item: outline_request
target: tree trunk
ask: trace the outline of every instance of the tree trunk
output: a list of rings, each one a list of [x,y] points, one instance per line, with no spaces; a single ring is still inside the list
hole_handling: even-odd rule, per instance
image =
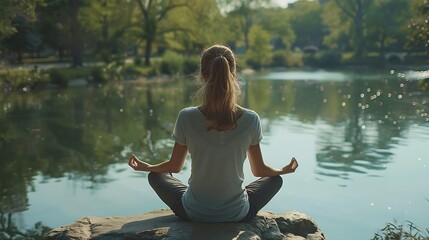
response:
[[[355,32],[356,30],[356,39],[355,50],[355,54],[357,59],[361,59],[363,57],[364,49],[364,43],[363,28],[362,23],[363,25],[363,20],[358,18],[355,24],[356,24]]]
[[[80,0],[69,0],[70,9],[71,25],[71,41],[70,45],[71,57],[71,65],[72,67],[76,67],[83,66],[82,54],[81,51],[82,51],[81,46],[80,29],[78,17],[78,14],[80,6]]]
[[[148,66],[150,65],[151,50],[152,48],[153,39],[150,37],[149,36],[146,40],[145,53],[145,65]]]

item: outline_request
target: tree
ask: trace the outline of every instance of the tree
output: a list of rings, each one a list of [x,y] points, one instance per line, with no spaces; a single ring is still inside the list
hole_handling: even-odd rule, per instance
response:
[[[5,46],[9,53],[10,54],[11,53],[15,54],[15,60],[20,63],[22,62],[22,58],[23,54],[26,50],[28,50],[29,43],[28,39],[30,34],[32,31],[32,27],[28,21],[23,17],[16,17],[12,22],[14,29],[16,32],[10,35],[3,40]]]
[[[331,49],[336,49],[345,50],[350,47],[349,39],[352,34],[351,32],[352,26],[351,22],[346,15],[342,14],[342,11],[336,5],[334,1],[330,1],[323,5],[322,6],[322,20],[323,24],[327,29],[327,33],[323,39],[323,45]]]
[[[405,40],[405,36],[403,33],[406,28],[407,21],[410,17],[410,11],[409,0],[397,0],[393,1],[387,0],[378,0],[374,2],[373,7],[369,10],[367,20],[366,18],[367,23],[368,41],[372,45],[368,47],[371,47],[379,51],[380,57],[384,57],[384,54],[388,47],[394,47],[398,51],[402,50]]]
[[[354,29],[353,34],[353,43],[355,55],[356,58],[362,58],[365,48],[365,28],[364,21],[369,8],[373,0],[334,0],[336,4],[348,18],[352,20],[353,25]]]
[[[64,1],[49,0],[45,0],[46,5],[37,9],[38,19],[36,23],[36,28],[38,32],[41,36],[43,44],[47,47],[55,51],[57,55],[59,60],[62,61],[68,52],[70,39],[70,33],[69,28],[70,24],[70,20],[68,16],[68,8],[64,6]]]
[[[253,25],[249,32],[249,48],[246,53],[246,58],[248,63],[254,67],[259,68],[267,65],[271,62],[272,56],[272,46],[270,45],[270,41],[271,37],[269,33],[263,29],[258,25]]]
[[[86,36],[85,43],[91,45],[96,55],[102,59],[105,63],[109,63],[115,60],[121,60],[126,50],[124,38],[132,23],[132,12],[135,5],[131,2],[120,0],[92,0],[89,4],[81,9],[79,18]]]
[[[78,17],[79,12],[81,5],[81,0],[68,0],[69,7],[70,11],[69,13],[70,19],[70,30],[71,36],[70,34],[71,39],[70,43],[71,65],[72,67],[76,67],[83,66],[82,51],[81,35],[80,24]]]
[[[163,38],[158,41],[159,45],[163,44],[165,47],[185,54],[185,58],[190,53],[200,53],[202,49],[208,45],[215,43],[226,43],[228,39],[231,39],[231,34],[228,27],[228,23],[224,15],[223,17],[215,0],[207,0],[203,1],[199,0],[188,0],[187,2],[188,6],[173,11],[168,15],[164,24],[170,24],[174,26],[186,26],[186,30],[182,31],[175,31],[163,35]]]
[[[429,53],[429,1],[425,0],[414,5],[414,16],[408,24],[408,28],[410,33],[409,38],[409,45],[411,46],[424,47]]]
[[[58,51],[60,59],[64,58],[65,52],[70,54],[71,59],[70,63],[71,67],[78,67],[83,65],[83,47],[81,25],[79,14],[81,8],[88,4],[89,0],[44,0],[46,5],[37,10],[40,17],[37,24],[43,40],[49,46]]]
[[[274,48],[283,48],[289,50],[296,38],[296,35],[292,26],[290,22],[290,12],[288,9],[280,8],[269,8],[265,9],[260,9],[257,14],[256,21],[259,25],[271,35],[271,41],[273,42]]]
[[[25,21],[32,22],[36,20],[35,9],[38,4],[43,4],[43,0],[22,0],[18,1],[14,0],[1,0],[0,15],[0,40],[8,36],[9,36],[17,31],[16,26],[13,25],[13,21],[18,17],[25,19]]]
[[[185,0],[178,1],[168,0],[136,0],[138,5],[138,9],[141,14],[142,19],[137,21],[142,25],[140,25],[141,29],[140,36],[145,42],[145,65],[150,65],[150,61],[152,50],[153,45],[157,38],[157,36],[171,32],[180,31],[184,31],[188,30],[184,27],[180,26],[167,25],[169,26],[162,25],[166,18],[169,13],[174,10],[184,7],[189,7]]]
[[[322,19],[322,8],[320,3],[316,1],[311,2],[309,1],[299,1],[294,4],[293,10],[292,8],[291,12],[290,23],[296,35],[295,46],[300,47],[304,47],[310,45],[316,46],[320,48],[323,42],[323,39],[326,33],[326,28],[323,24]]]
[[[255,9],[265,6],[269,6],[271,0],[218,0],[218,3],[224,11],[228,12],[228,16],[229,15],[234,18],[238,21],[239,28],[243,35],[245,48],[248,49],[249,47],[249,36],[250,30],[254,23],[255,13]]]

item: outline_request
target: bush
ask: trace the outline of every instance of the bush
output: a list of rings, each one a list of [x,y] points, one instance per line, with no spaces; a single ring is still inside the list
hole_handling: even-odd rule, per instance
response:
[[[256,70],[260,70],[262,67],[260,63],[254,59],[252,58],[247,58],[245,62],[247,64],[245,65],[251,68]]]
[[[90,75],[93,81],[97,83],[106,83],[107,81],[107,77],[103,69],[96,67],[98,68],[93,68],[90,73]]]
[[[305,66],[309,66],[316,67],[318,66],[318,61],[315,54],[304,54],[303,58],[303,62]]]
[[[105,74],[106,78],[113,80],[122,80],[123,78],[124,64],[125,63],[117,61],[119,62],[112,62],[106,65],[103,69],[103,73]]]
[[[57,85],[61,87],[66,87],[70,79],[69,78],[65,72],[61,71],[58,69],[53,69],[49,71],[49,74],[50,82]]]
[[[425,91],[429,91],[429,78],[425,78],[427,79],[420,80],[419,83],[420,88]]]
[[[187,74],[192,74],[196,72],[197,71],[199,67],[200,61],[199,57],[193,57],[185,59],[185,60],[183,64],[183,73],[189,75]]]
[[[141,57],[142,56],[135,56],[134,59],[134,64],[138,66],[142,65],[143,61]]]
[[[305,54],[304,57],[304,64],[307,66],[317,67],[324,68],[333,68],[341,66],[342,62],[342,55],[340,52],[334,51],[328,51],[326,52],[321,52],[314,54]]]
[[[287,62],[287,58],[288,54],[287,51],[283,50],[278,50],[274,52],[273,53],[271,64],[271,66],[275,66],[280,67],[286,66]]]
[[[158,76],[161,74],[161,69],[160,71],[161,65],[162,64],[158,61],[152,61],[150,67],[150,68],[147,73],[147,74],[149,77]]]
[[[323,68],[332,68],[340,66],[342,62],[342,56],[340,52],[333,51],[329,51],[327,52],[321,52],[317,57],[318,61],[317,61],[319,66]]]
[[[291,67],[302,67],[304,64],[304,59],[302,54],[292,53],[288,55],[287,54],[286,65],[286,66]]]
[[[184,68],[184,60],[183,56],[175,52],[171,51],[166,51],[163,56],[161,61],[160,68],[161,73],[173,75],[175,74],[182,73]]]
[[[304,62],[303,55],[298,53],[293,53],[287,50],[276,50],[273,54],[271,65],[271,66],[278,67],[299,67],[303,66]]]

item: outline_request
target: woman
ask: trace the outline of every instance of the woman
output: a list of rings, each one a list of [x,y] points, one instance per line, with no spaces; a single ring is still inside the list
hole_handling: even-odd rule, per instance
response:
[[[258,115],[253,111],[242,107],[237,104],[240,91],[236,76],[236,63],[234,55],[229,48],[219,45],[214,45],[203,51],[200,66],[200,77],[203,83],[199,92],[203,103],[197,107],[189,107],[180,111],[173,131],[172,138],[175,142],[170,160],[154,165],[141,161],[133,154],[129,161],[129,165],[136,171],[149,171],[148,179],[150,184],[158,195],[172,210],[179,217],[183,219],[201,222],[245,222],[251,220],[262,207],[266,205],[279,190],[282,184],[282,179],[280,175],[294,172],[299,165],[294,157],[289,164],[280,169],[271,168],[264,163],[259,144],[262,138],[260,120]],[[188,150],[191,156],[191,175],[187,186],[167,173],[181,172]],[[253,175],[260,178],[243,188],[243,165],[247,155]]]

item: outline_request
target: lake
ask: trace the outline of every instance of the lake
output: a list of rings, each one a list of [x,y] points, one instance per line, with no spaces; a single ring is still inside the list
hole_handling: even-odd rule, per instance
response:
[[[377,231],[389,223],[405,224],[409,220],[423,230],[429,227],[429,91],[421,90],[418,74],[402,71],[388,70],[376,72],[356,71],[283,71],[241,76],[240,81],[242,88],[241,105],[256,111],[261,117],[264,137],[261,145],[265,161],[273,167],[283,167],[294,155],[300,164],[296,173],[284,176],[284,187],[263,210],[277,212],[300,211],[312,216],[329,239],[371,239]],[[155,163],[168,159],[173,145],[170,137],[178,110],[195,103],[192,96],[196,89],[192,80],[184,79],[168,83],[142,84],[135,82],[117,82],[101,87],[75,87],[59,90],[48,90],[26,94],[0,93],[0,210],[2,223],[0,233],[14,235],[13,230],[21,233],[44,226],[54,228],[87,216],[116,216],[135,215],[166,207],[148,185],[145,173],[136,173],[126,164],[132,152],[142,159]],[[175,176],[184,181],[189,177],[190,162],[187,158],[183,171]],[[245,166],[246,183],[254,180],[247,162]]]

